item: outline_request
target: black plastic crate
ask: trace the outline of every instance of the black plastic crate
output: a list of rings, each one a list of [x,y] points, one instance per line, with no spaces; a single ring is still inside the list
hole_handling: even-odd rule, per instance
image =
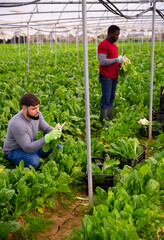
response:
[[[163,122],[164,124],[164,111],[156,110],[152,110],[152,120],[154,121],[158,121],[156,122],[162,123]]]
[[[160,124],[153,124],[152,127],[152,136],[154,137],[159,135],[161,130],[162,131],[164,132],[164,124],[160,123],[162,124],[158,123]],[[149,125],[141,125],[140,131],[140,135],[144,137],[148,137],[149,135]]]
[[[164,86],[161,86],[161,97],[164,97]]]
[[[109,175],[107,174],[92,174],[93,190],[94,192],[97,186],[98,187],[99,187],[107,191],[109,187],[113,187],[114,177],[114,173]],[[101,170],[103,165],[104,164],[105,158],[100,158],[102,157],[96,158],[97,157],[92,157],[92,162],[95,162],[100,168]],[[86,171],[86,194],[88,194],[88,171]]]
[[[142,146],[143,150],[142,151],[137,157],[133,159],[134,158],[128,158],[118,155],[110,155],[109,153],[110,158],[113,159],[115,158],[119,160],[120,161],[119,168],[122,169],[123,169],[124,165],[128,165],[132,167],[133,167],[138,163],[142,162],[145,158],[145,154],[146,148],[144,145],[139,145]],[[108,153],[109,152],[103,151],[102,157],[105,157]]]
[[[164,113],[164,96],[160,97],[160,111],[163,111]]]

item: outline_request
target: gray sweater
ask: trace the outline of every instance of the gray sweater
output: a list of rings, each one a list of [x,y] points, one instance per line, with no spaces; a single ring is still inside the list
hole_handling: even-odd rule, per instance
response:
[[[47,133],[53,129],[53,127],[48,124],[43,118],[43,116],[41,112],[39,112],[39,119],[37,120],[27,120],[23,114],[22,110],[17,114],[9,121],[7,133],[5,141],[3,146],[3,150],[5,155],[9,153],[12,150],[18,148],[22,148],[25,152],[30,153],[34,152],[44,146],[45,142],[45,136],[40,139],[35,141],[35,139],[37,135],[39,129],[43,131],[45,134]]]

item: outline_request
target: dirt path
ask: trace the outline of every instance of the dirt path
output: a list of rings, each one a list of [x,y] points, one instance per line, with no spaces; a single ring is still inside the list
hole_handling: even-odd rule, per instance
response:
[[[81,226],[83,217],[84,217],[86,206],[88,202],[89,201],[78,199],[74,203],[70,205],[68,203],[68,208],[64,208],[57,200],[55,202],[56,206],[51,217],[49,218],[52,220],[52,224],[49,227],[48,232],[46,229],[46,231],[41,233],[41,232],[35,236],[35,240],[39,240],[43,239],[50,240],[65,240],[68,236],[72,234],[72,228],[77,229]]]

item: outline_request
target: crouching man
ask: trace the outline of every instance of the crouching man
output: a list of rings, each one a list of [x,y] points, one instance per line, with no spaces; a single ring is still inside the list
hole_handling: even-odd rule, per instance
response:
[[[53,140],[61,137],[61,131],[55,129],[46,122],[43,118],[43,116],[39,109],[40,100],[32,93],[27,93],[21,97],[20,101],[21,107],[22,105],[22,110],[14,116],[12,118],[9,122],[7,132],[6,138],[3,147],[4,157],[14,165],[19,165],[20,161],[23,160],[26,167],[33,166],[36,170],[38,167],[40,162],[40,158],[47,158],[54,149],[50,149],[47,153],[43,151],[42,148],[45,144],[50,142]],[[46,135],[39,140],[35,140],[39,129]]]

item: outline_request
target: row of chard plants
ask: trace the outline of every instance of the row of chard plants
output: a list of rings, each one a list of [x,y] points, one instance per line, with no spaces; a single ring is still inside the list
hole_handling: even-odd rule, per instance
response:
[[[27,71],[27,45],[20,45],[20,57],[18,53],[18,45],[15,49],[14,45],[0,45],[1,50],[0,69],[0,88],[1,94],[0,117],[0,216],[0,227],[1,239],[6,238],[7,234],[20,228],[20,224],[15,219],[34,210],[42,213],[45,206],[54,208],[54,199],[59,197],[63,194],[68,197],[73,196],[72,189],[84,185],[85,170],[87,162],[86,152],[85,105],[84,73],[83,64],[83,54],[82,45],[79,43],[79,52],[77,53],[75,44],[70,43],[66,48],[61,44],[57,45],[57,63],[55,67],[55,54],[49,44],[42,44],[38,54],[36,45],[30,45],[30,69]],[[124,167],[117,176],[116,185],[107,192],[97,187],[94,199],[93,216],[85,216],[80,231],[73,230],[73,239],[158,239],[157,230],[162,228],[161,199],[163,194],[162,177],[164,170],[164,157],[163,132],[150,144],[147,139],[140,135],[140,126],[138,120],[148,116],[149,110],[150,71],[151,55],[150,43],[141,43],[133,43],[133,52],[129,43],[124,43],[123,47],[126,52],[127,56],[135,67],[137,74],[119,78],[112,121],[107,122],[108,128],[102,129],[99,120],[99,111],[101,92],[98,76],[98,61],[96,54],[95,44],[89,44],[88,52],[89,58],[90,115],[91,121],[91,145],[92,156],[100,157],[104,149],[109,149],[111,144],[122,138],[138,138],[150,147],[153,156],[145,161],[142,166],[137,165],[134,169],[128,166]],[[42,164],[39,172],[32,168],[25,168],[22,161],[18,167],[14,168],[4,159],[2,148],[7,129],[8,122],[20,109],[19,98],[28,91],[37,95],[41,100],[40,109],[45,119],[50,125],[54,126],[58,123],[66,122],[62,132],[60,143],[64,148],[52,153]],[[164,58],[163,54],[164,42],[160,46],[156,42],[154,71],[153,104],[154,109],[159,109],[160,88],[163,84],[161,79],[164,74]],[[122,44],[118,42],[118,48],[122,49]],[[41,137],[43,133],[39,132],[37,138]]]

